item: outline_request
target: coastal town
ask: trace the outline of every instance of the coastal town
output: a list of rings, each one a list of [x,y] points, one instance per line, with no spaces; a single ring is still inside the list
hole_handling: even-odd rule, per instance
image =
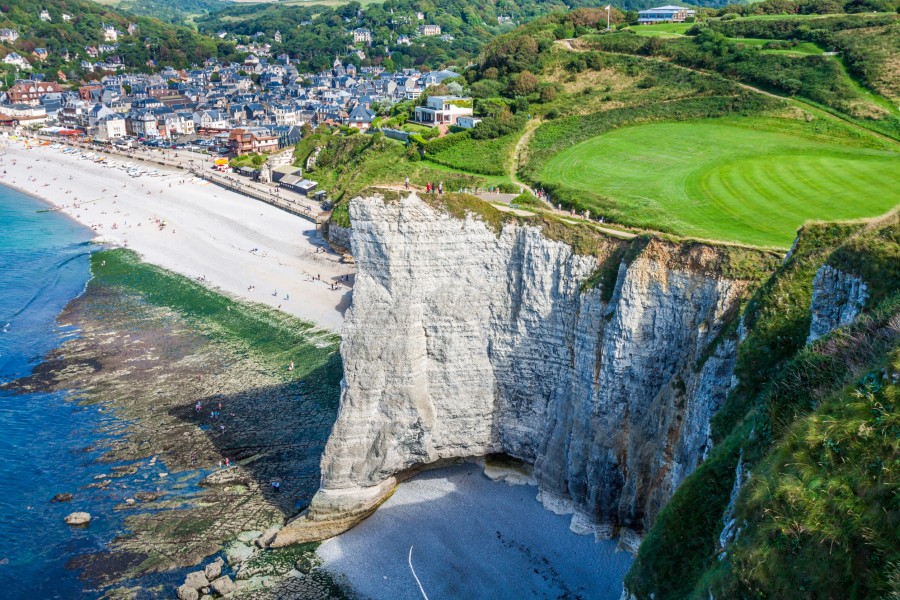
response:
[[[259,42],[237,45],[244,58],[239,62],[224,62],[214,57],[186,69],[160,68],[149,60],[143,73],[127,67],[117,52],[121,35],[137,35],[134,24],[125,33],[103,24],[103,36],[108,43],[86,47],[78,68],[91,77],[78,82],[49,82],[44,74],[30,72],[49,50],[37,47],[30,61],[13,51],[1,59],[21,74],[0,95],[0,124],[34,129],[45,128],[108,143],[164,143],[183,146],[190,141],[215,154],[267,153],[296,144],[306,126],[345,127],[367,132],[379,117],[401,102],[418,100],[428,88],[460,75],[453,70],[398,69],[390,73],[384,66],[357,66],[346,59],[364,57],[373,40],[371,31],[360,27],[347,32],[354,43],[347,47],[344,58],[335,56],[331,69],[302,73],[288,53],[273,54],[271,43]],[[472,117],[472,111],[456,104],[443,114],[416,111],[410,120],[421,119],[421,125],[444,127],[457,124],[457,116]],[[15,29],[0,29],[0,42],[14,42],[21,37]],[[424,24],[419,28],[421,37],[440,35],[440,26]],[[474,127],[479,120],[470,118],[458,123],[461,128]],[[414,43],[404,34],[394,42],[402,46]],[[62,57],[75,62],[75,54],[64,48]],[[273,41],[280,41],[280,32],[275,32]]]
[[[153,74],[123,73],[104,75],[100,80],[68,89],[35,75],[17,81],[0,95],[0,125],[29,132],[133,156],[141,149],[163,155],[160,164],[177,165],[181,162],[202,176],[219,177],[210,170],[228,170],[229,160],[239,156],[279,154],[281,158],[262,165],[232,164],[235,174],[276,187],[280,197],[303,196],[295,201],[306,215],[320,212],[302,198],[313,200],[322,210],[328,210],[327,191],[318,189],[316,181],[303,177],[303,169],[291,166],[291,148],[303,137],[322,126],[351,133],[383,132],[386,136],[406,143],[412,130],[380,126],[378,117],[404,101],[409,105],[409,123],[420,128],[435,129],[435,135],[446,134],[449,128],[474,128],[481,120],[473,116],[472,100],[455,94],[428,98],[424,106],[411,106],[429,89],[459,75],[451,70],[421,72],[410,68],[391,74],[378,67],[355,67],[336,58],[331,69],[317,73],[300,73],[287,55],[267,58],[265,48],[257,48],[257,54],[249,54],[241,64],[221,64],[213,58],[197,69],[179,70],[169,67]],[[462,85],[450,83],[449,89],[462,94]]]
[[[125,600],[591,599],[885,597],[898,586],[896,441],[900,418],[900,89],[896,82],[900,0],[696,0],[675,4],[570,0],[4,0],[0,5],[0,371],[0,535],[17,542],[0,551],[2,597]]]

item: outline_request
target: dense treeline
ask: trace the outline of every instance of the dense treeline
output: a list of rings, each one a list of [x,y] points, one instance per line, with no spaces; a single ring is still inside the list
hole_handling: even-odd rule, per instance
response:
[[[712,14],[720,16],[730,14],[743,16],[764,15],[817,15],[872,12],[896,12],[900,7],[900,1],[896,0],[765,0],[761,2],[728,4]]]
[[[48,58],[44,61],[33,60],[33,68],[56,80],[60,71],[70,80],[85,75],[79,65],[80,59],[87,58],[86,47],[108,43],[117,43],[117,48],[112,54],[120,57],[125,65],[133,69],[150,70],[149,60],[160,66],[170,65],[181,68],[200,63],[208,58],[217,56],[224,60],[231,60],[237,57],[234,44],[199,34],[187,27],[175,26],[152,18],[131,16],[87,0],[47,0],[39,6],[28,0],[4,0],[0,7],[3,13],[0,28],[16,29],[21,36],[16,42],[2,45],[3,54],[14,51],[29,58],[35,48],[48,48]],[[114,25],[120,34],[117,42],[104,41],[103,24]],[[51,17],[50,23],[39,18],[41,8],[46,9]],[[130,24],[138,25],[134,35],[127,35],[127,29]],[[64,49],[70,53],[70,59],[66,62],[60,54]],[[63,21],[63,13],[72,16],[70,21]]]
[[[478,56],[484,43],[519,23],[528,21],[550,13],[566,11],[567,5],[559,0],[478,1],[449,0],[438,2],[426,0],[389,0],[379,4],[369,4],[364,8],[356,1],[332,9],[319,6],[237,5],[196,20],[200,31],[212,34],[222,31],[241,36],[254,36],[261,32],[261,39],[272,43],[274,52],[285,52],[300,60],[299,69],[313,71],[329,67],[335,55],[343,55],[352,40],[349,32],[356,28],[366,28],[372,32],[373,41],[363,60],[351,55],[350,61],[359,64],[384,64],[390,69],[414,67],[438,68],[450,64],[467,64]],[[416,38],[418,26],[425,24],[440,25],[442,34],[452,36],[452,41],[433,36]],[[402,34],[413,38],[411,46],[399,45],[395,42]],[[575,0],[574,5],[598,6],[602,0]],[[508,17],[512,22],[500,24],[497,17]],[[282,39],[280,43],[274,41],[275,31],[280,32]],[[417,13],[422,13],[423,19],[417,19]]]
[[[185,24],[188,19],[193,16],[205,14],[219,10],[227,6],[227,0],[123,0],[115,6],[118,10],[132,14],[151,17],[172,23]]]

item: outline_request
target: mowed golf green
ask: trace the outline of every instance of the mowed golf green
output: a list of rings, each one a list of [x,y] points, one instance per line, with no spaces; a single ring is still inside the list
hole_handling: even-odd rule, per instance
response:
[[[723,121],[666,122],[621,128],[570,147],[554,156],[543,169],[542,180],[612,199],[618,209],[628,215],[633,222],[653,225],[681,235],[764,246],[789,247],[799,227],[808,220],[839,220],[878,216],[900,204],[900,152],[856,147],[837,138],[795,134],[788,125],[783,132],[769,120],[746,118]]]

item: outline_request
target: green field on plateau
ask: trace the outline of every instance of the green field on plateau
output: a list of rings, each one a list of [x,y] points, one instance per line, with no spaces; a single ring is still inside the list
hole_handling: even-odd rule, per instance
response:
[[[686,122],[666,122],[626,127],[581,142],[553,156],[542,170],[542,180],[612,200],[637,222],[656,222],[669,231],[680,235],[773,247],[788,247],[805,221],[854,219],[881,215],[900,203],[900,151],[852,145],[838,136],[815,135],[802,124],[786,128],[762,117]]]

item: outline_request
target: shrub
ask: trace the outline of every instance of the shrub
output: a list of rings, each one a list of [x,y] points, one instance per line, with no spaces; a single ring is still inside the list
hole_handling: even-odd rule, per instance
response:
[[[541,87],[540,94],[540,102],[545,103],[553,101],[556,97],[557,93],[557,87],[552,84],[546,84]]]
[[[526,96],[537,90],[540,83],[539,79],[532,73],[528,71],[523,71],[516,74],[512,79],[510,89],[514,96]]]

